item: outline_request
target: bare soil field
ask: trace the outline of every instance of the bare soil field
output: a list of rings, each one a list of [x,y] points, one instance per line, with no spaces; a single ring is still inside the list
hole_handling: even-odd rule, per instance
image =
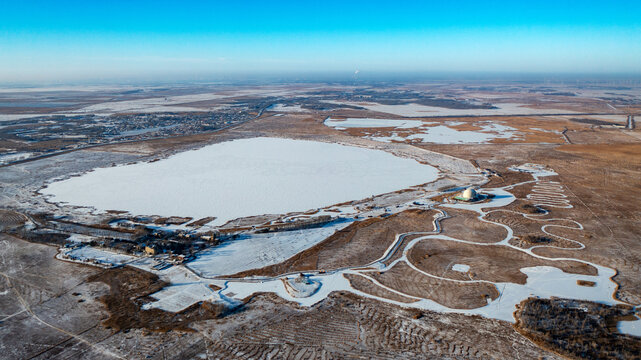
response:
[[[510,282],[525,285],[527,276],[519,270],[524,267],[541,266],[554,266],[568,273],[588,275],[597,275],[597,269],[589,265],[573,261],[548,261],[534,257],[523,252],[503,246],[481,245],[469,244],[451,241],[434,239],[427,239],[419,242],[411,249],[408,255],[408,260],[414,265],[427,273],[455,280],[485,280],[495,282]],[[469,272],[463,273],[451,269],[452,264],[463,264],[471,266]]]
[[[23,225],[26,222],[27,218],[23,215],[19,213],[13,211],[7,210],[0,210],[0,231],[6,229],[15,227]]]
[[[543,351],[518,334],[507,323],[471,316],[444,314],[403,309],[396,306],[366,299],[346,293],[334,293],[323,302],[308,310],[296,310],[268,296],[257,296],[247,303],[245,311],[228,317],[223,320],[210,320],[194,326],[207,341],[209,351],[218,357],[240,359],[265,358],[270,355],[277,358],[364,359],[413,359],[422,358],[499,359],[520,357],[550,359],[560,359],[556,355]]]
[[[499,293],[493,284],[480,282],[459,282],[427,276],[413,269],[404,263],[399,262],[386,272],[379,274],[373,274],[372,277],[383,285],[408,295],[423,298],[430,299],[440,304],[451,308],[460,309],[472,309],[481,307],[487,304],[489,300],[495,300],[499,295]]]
[[[498,210],[492,212],[485,216],[487,220],[507,225],[512,228],[514,237],[519,239],[517,241],[528,238],[531,246],[542,245],[547,245],[558,246],[568,248],[581,249],[580,242],[588,235],[582,230],[577,228],[576,224],[565,219],[551,220],[556,218],[552,215],[540,215],[528,217],[522,215],[530,215],[532,214],[515,213],[509,210]],[[548,239],[544,244],[535,240],[536,237]],[[545,226],[546,233],[541,229]],[[576,242],[568,240],[575,240]]]
[[[351,286],[358,290],[371,295],[396,301],[404,303],[412,303],[419,300],[404,296],[376,285],[372,280],[360,275],[352,274],[346,274],[344,275],[350,282]]]
[[[503,240],[507,235],[507,230],[500,226],[479,220],[476,213],[471,211],[451,208],[444,208],[449,218],[441,220],[442,229],[445,234],[454,238],[481,243],[494,243]]]

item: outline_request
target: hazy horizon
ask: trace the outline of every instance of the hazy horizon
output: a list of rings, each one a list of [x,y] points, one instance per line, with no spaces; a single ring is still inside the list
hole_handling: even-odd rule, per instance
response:
[[[103,4],[68,1],[51,3],[43,1],[25,1],[5,4],[0,15],[0,83],[94,82],[164,80],[206,80],[263,76],[295,77],[299,74],[344,74],[347,78],[358,70],[360,77],[384,74],[519,74],[538,76],[559,74],[619,76],[624,73],[634,77],[641,74],[641,28],[636,17],[641,11],[641,3],[611,1],[606,4],[594,1],[546,1],[533,4],[501,1],[480,2],[462,1],[452,4],[401,1],[392,3],[379,1],[342,3],[335,1],[317,3],[286,1],[276,5],[252,1],[234,4],[218,2],[194,1],[178,4],[164,1],[114,2]]]

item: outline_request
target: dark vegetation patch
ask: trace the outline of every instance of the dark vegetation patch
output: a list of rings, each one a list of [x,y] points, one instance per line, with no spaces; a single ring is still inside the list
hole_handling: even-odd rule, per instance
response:
[[[515,314],[516,322],[514,326],[517,331],[538,345],[544,348],[573,359],[638,359],[641,355],[641,338],[619,333],[617,329],[617,322],[623,320],[633,320],[634,311],[632,307],[623,305],[611,306],[585,301],[562,299],[545,299],[531,298],[523,301],[518,305]]]
[[[28,230],[22,227],[14,230],[7,231],[8,234],[29,242],[50,245],[62,246],[67,243],[66,239],[70,236],[68,234],[51,231],[43,230]]]
[[[533,244],[547,244],[552,242],[554,240],[551,238],[546,236],[542,236],[538,235],[529,234],[522,237],[521,238],[522,241]]]
[[[153,300],[148,296],[158,291],[168,284],[160,280],[156,275],[134,268],[124,267],[120,268],[109,269],[88,278],[89,282],[103,282],[110,287],[109,293],[99,299],[106,307],[110,315],[103,323],[103,325],[116,331],[121,331],[136,328],[159,332],[166,332],[172,330],[193,331],[189,326],[192,322],[223,317],[233,310],[223,305],[206,302],[197,303],[178,313],[173,313],[157,309],[144,310],[140,307],[145,303]]]
[[[594,125],[599,126],[618,125],[622,125],[617,123],[602,120],[586,118],[572,118],[571,121],[579,123]]]
[[[521,210],[531,214],[542,214],[546,213],[546,210],[544,208],[530,204],[524,204],[521,206]]]

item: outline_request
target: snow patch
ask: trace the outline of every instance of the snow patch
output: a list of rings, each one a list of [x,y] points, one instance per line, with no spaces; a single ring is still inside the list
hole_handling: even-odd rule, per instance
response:
[[[459,272],[466,273],[469,271],[470,267],[469,265],[463,264],[455,264],[452,266],[452,270]]]
[[[197,255],[196,259],[188,263],[187,267],[204,277],[212,277],[222,275],[229,275],[253,269],[257,269],[282,262],[302,251],[307,249],[329,237],[336,231],[345,227],[352,222],[338,222],[320,228],[260,234],[241,235],[239,239],[225,242],[213,248],[204,250]]]

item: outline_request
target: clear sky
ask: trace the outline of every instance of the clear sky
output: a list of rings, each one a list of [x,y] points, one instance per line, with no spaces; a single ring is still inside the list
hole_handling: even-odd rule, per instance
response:
[[[0,0],[0,82],[56,81],[137,77],[186,77],[228,74],[294,72],[403,72],[505,72],[528,73],[641,73],[641,0],[521,1],[403,1],[336,1],[332,0],[264,1],[133,1],[65,1]]]

